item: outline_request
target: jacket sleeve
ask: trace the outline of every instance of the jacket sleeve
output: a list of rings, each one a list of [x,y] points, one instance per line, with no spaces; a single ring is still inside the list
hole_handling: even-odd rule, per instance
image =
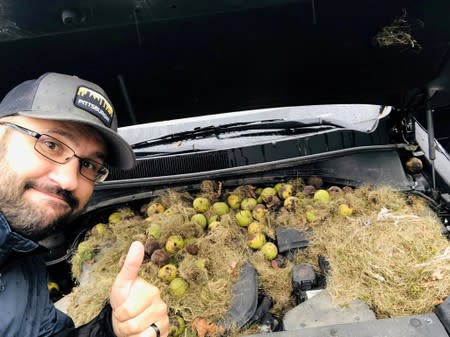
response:
[[[87,323],[79,327],[63,331],[55,335],[54,337],[116,337],[113,331],[112,324],[112,309],[108,302],[104,307],[98,315],[94,319]]]

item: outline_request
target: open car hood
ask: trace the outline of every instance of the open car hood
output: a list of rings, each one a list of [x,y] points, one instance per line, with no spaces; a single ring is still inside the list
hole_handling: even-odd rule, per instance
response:
[[[431,96],[433,107],[449,105],[450,71],[449,57],[450,25],[448,19],[450,4],[445,0],[394,1],[268,0],[255,2],[233,1],[205,1],[83,0],[62,1],[0,0],[0,62],[4,65],[1,69],[0,97],[17,83],[49,71],[72,73],[101,84],[112,98],[119,112],[119,124],[124,125],[214,113],[271,107],[335,103],[366,103],[404,107]]]

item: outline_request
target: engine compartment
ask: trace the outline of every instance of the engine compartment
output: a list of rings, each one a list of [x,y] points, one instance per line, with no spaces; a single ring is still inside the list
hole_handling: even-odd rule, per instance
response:
[[[303,191],[299,186],[311,186],[308,182],[312,177],[319,177],[323,185],[314,189],[335,190],[339,193],[346,189],[356,191],[360,189],[391,185],[392,192],[408,195],[419,195],[440,220],[433,225],[443,239],[447,233],[445,223],[448,217],[448,211],[445,206],[434,201],[429,197],[431,188],[427,182],[428,178],[422,171],[413,173],[407,169],[406,152],[392,149],[375,150],[370,153],[356,153],[346,156],[330,158],[288,168],[276,169],[272,167],[266,171],[261,171],[250,174],[228,174],[227,179],[209,180],[215,187],[211,193],[217,195],[211,200],[221,201],[235,189],[244,186],[253,186],[253,193],[256,198],[256,188],[274,187],[276,183],[284,184],[297,181],[294,195]],[[188,194],[192,202],[195,195],[203,193],[205,180],[199,181],[193,178],[188,178],[182,182],[174,178],[170,184],[161,179],[158,183],[154,181],[141,182],[139,186],[131,184],[100,189],[83,216],[71,228],[76,229],[68,237],[72,243],[69,253],[73,264],[74,260],[72,254],[76,254],[77,248],[82,241],[91,237],[96,224],[101,223],[110,224],[109,217],[119,209],[132,209],[134,216],[139,216],[141,225],[144,217],[149,217],[144,207],[155,203],[169,193]],[[225,302],[228,310],[222,312],[220,320],[216,315],[215,321],[225,320],[230,317],[234,318],[234,323],[239,322],[240,334],[262,333],[265,328],[271,331],[285,330],[283,317],[287,315],[288,310],[273,310],[281,301],[260,290],[265,288],[260,284],[256,288],[254,281],[245,283],[245,279],[239,283],[236,278],[232,281],[239,285],[236,291],[240,294],[255,293],[247,289],[260,289],[253,297],[237,296],[242,301],[234,306],[230,298]],[[314,271],[315,279],[306,281],[307,287],[296,294],[291,290],[284,290],[291,302],[291,310],[303,303],[312,303],[314,291],[326,289],[326,272],[317,259],[312,263],[308,261]],[[307,249],[309,241],[304,238],[286,242],[288,249],[281,252],[281,234],[272,229],[272,233],[264,240],[276,244],[280,254],[287,261],[300,251]],[[62,263],[55,263],[49,266],[52,274],[60,277],[60,284],[66,283],[66,294],[70,293],[82,284],[79,280],[74,283],[69,274],[73,273],[73,267],[66,261]],[[342,314],[349,320],[333,321],[325,321],[323,313],[308,309],[311,315],[315,315],[315,320],[327,325],[340,324],[356,324],[355,317],[362,318],[353,311]],[[335,214],[339,207],[333,202],[333,208],[319,207],[316,211],[327,212],[318,217],[321,223]],[[372,311],[373,304],[366,309],[379,321],[392,316],[392,314],[382,314]],[[296,215],[303,218],[302,225],[311,228],[315,227],[306,218],[306,207]],[[315,198],[311,194],[301,196],[309,207],[313,207]],[[272,206],[276,213],[289,213],[283,203]],[[142,231],[135,237],[146,243],[146,230],[140,227]],[[212,230],[207,230],[197,232],[197,239],[207,237]],[[303,323],[302,327],[294,324],[295,329],[322,329]],[[262,311],[252,325],[248,324],[256,314],[258,307]],[[173,228],[179,227],[176,231],[180,231],[183,223],[191,221],[185,214],[184,221]],[[186,316],[186,325],[191,327],[195,318]],[[375,273],[369,277],[383,283],[381,276]],[[289,280],[287,289],[293,288],[291,276],[283,280]],[[379,203],[376,210],[379,217],[383,211]],[[164,288],[168,286],[156,279],[150,278]],[[227,224],[236,226],[235,221],[230,217]],[[157,271],[153,266],[148,274],[156,275]],[[180,312],[179,307],[174,306],[171,313]],[[302,315],[294,315],[294,322],[298,322]],[[430,308],[419,314],[429,314],[433,307]],[[245,227],[237,226],[241,235]],[[93,250],[97,253],[103,250],[97,247]],[[325,300],[331,306],[335,305],[333,301]],[[403,316],[418,313],[404,312]],[[269,315],[273,316],[263,324],[264,318],[268,319]],[[240,264],[246,259],[236,259]],[[277,278],[273,275],[263,280]],[[280,221],[271,220],[274,224]],[[171,208],[166,203],[165,208]],[[291,224],[290,228],[298,226]],[[257,279],[261,278],[259,271]],[[360,307],[356,312],[361,313]],[[396,211],[402,209],[397,207]]]

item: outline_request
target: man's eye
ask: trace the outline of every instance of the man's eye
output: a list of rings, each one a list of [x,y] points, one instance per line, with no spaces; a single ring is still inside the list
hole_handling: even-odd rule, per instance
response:
[[[99,164],[98,166],[97,164],[87,160],[82,160],[81,164],[83,168],[83,169],[88,170],[95,172],[97,172]]]
[[[42,142],[45,146],[47,150],[54,152],[61,150],[61,148],[60,144],[54,141],[46,139]]]

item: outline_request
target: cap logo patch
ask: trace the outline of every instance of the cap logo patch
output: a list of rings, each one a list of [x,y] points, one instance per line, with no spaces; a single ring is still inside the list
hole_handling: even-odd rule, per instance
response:
[[[84,86],[80,86],[77,90],[76,95],[74,102],[75,106],[92,114],[101,120],[106,126],[110,127],[113,117],[113,110],[112,106],[104,96],[96,91],[91,89]]]

